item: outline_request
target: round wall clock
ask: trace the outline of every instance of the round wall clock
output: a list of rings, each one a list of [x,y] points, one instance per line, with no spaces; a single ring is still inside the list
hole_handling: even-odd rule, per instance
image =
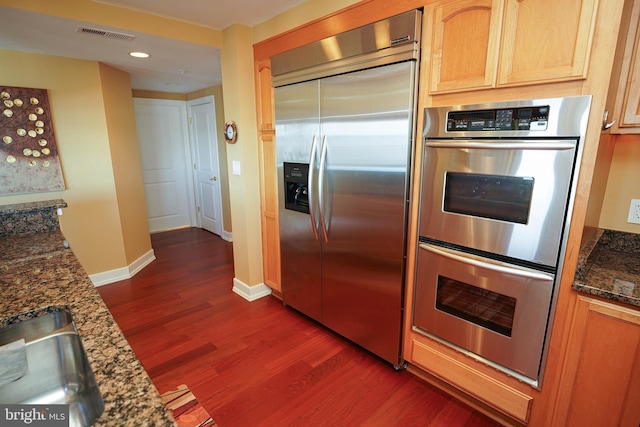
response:
[[[229,121],[225,123],[224,132],[226,142],[230,144],[234,144],[236,142],[238,133],[236,124],[232,121]]]

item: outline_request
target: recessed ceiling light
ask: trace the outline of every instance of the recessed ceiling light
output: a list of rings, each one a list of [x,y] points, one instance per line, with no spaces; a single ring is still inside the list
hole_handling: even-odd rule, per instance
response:
[[[166,83],[165,84],[165,85],[170,86],[179,86],[179,84],[174,82],[168,82]]]
[[[130,52],[129,55],[133,57],[140,58],[148,58],[150,55],[148,53],[142,52]]]

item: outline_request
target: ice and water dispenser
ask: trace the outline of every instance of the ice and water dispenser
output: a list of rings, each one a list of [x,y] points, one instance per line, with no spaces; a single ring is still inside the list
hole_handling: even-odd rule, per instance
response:
[[[283,164],[284,174],[285,208],[304,213],[309,214],[308,176],[309,169],[309,165],[305,163],[290,163],[286,162]]]

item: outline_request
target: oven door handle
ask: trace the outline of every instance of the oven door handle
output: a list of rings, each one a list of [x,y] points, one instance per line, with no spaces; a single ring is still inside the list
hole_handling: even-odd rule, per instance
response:
[[[476,266],[480,268],[486,269],[502,273],[505,273],[532,279],[551,282],[555,279],[552,275],[525,268],[503,264],[485,262],[478,259],[460,255],[456,252],[448,249],[437,247],[423,243],[419,243],[420,248],[441,256],[447,258],[460,262]]]
[[[464,148],[512,150],[514,149],[521,150],[569,150],[577,148],[575,142],[555,141],[526,141],[526,142],[514,140],[500,140],[499,142],[489,141],[484,142],[467,140],[426,140],[425,147],[442,148]]]

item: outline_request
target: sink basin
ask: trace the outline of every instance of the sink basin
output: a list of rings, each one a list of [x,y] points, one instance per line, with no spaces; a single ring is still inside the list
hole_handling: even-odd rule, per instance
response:
[[[69,404],[69,426],[91,426],[104,410],[104,403],[70,312],[66,310],[60,310],[0,328],[0,346],[25,338],[28,371],[26,375],[10,383],[0,386],[0,404]]]

